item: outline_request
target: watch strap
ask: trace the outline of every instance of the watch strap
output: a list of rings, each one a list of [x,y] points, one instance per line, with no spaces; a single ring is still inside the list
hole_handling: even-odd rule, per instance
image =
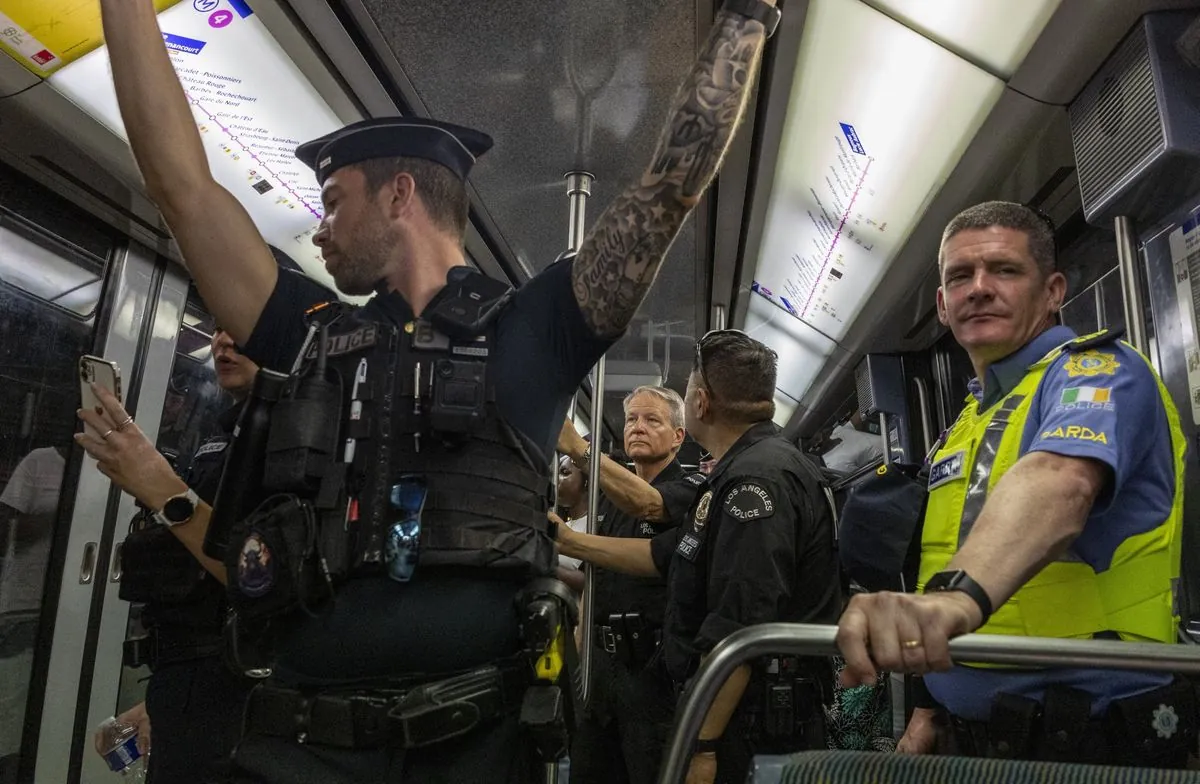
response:
[[[931,593],[957,591],[967,594],[978,606],[981,612],[982,618],[980,626],[986,625],[994,609],[990,598],[985,589],[974,580],[963,570],[938,572],[926,584],[925,593]]]
[[[699,739],[695,742],[693,754],[716,753],[720,742],[720,738],[712,738],[708,739]]]

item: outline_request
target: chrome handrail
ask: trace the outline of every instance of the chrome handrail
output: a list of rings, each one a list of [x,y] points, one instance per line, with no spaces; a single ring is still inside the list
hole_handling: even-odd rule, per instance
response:
[[[720,689],[738,666],[758,657],[768,655],[829,656],[839,653],[835,641],[837,627],[811,624],[769,623],[742,629],[730,635],[715,647],[699,669],[682,702],[676,719],[667,757],[660,775],[659,784],[680,784],[687,770],[691,750],[708,710]],[[973,634],[959,637],[950,642],[950,653],[955,660],[1039,667],[1065,666],[1094,667],[1187,673],[1200,673],[1200,647],[1169,644],[1023,637]]]

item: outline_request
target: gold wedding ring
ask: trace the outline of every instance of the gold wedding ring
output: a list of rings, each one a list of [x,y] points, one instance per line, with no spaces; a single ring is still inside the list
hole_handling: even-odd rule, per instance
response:
[[[920,640],[906,640],[901,643],[903,648],[908,649],[915,649],[921,647],[922,643]]]
[[[122,431],[135,420],[133,418],[131,415],[127,415],[123,421],[117,425],[115,429],[118,431]]]
[[[115,431],[111,428],[101,435],[102,440],[107,440],[110,435]]]

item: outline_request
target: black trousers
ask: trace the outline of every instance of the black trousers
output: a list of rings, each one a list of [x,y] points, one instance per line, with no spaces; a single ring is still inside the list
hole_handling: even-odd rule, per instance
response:
[[[300,743],[284,738],[249,735],[238,744],[234,757],[233,782],[263,784],[523,784],[533,781],[535,767],[527,744],[521,739],[516,715],[477,728],[461,737],[427,747],[407,751],[388,749],[345,750]]]
[[[653,665],[633,673],[618,660],[601,650],[596,650],[593,658],[591,706],[576,731],[570,751],[570,784],[652,784],[656,781],[671,729],[675,705],[674,689],[662,669]]]
[[[240,736],[245,701],[253,682],[230,672],[217,657],[210,657],[160,666],[154,672],[147,685],[146,702],[152,730],[149,779],[153,784],[208,784],[227,781],[230,755]]]

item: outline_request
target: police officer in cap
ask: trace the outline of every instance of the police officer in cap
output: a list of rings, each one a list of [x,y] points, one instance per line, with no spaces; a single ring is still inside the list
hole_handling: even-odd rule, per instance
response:
[[[732,632],[749,625],[775,621],[833,623],[842,608],[834,547],[832,514],[822,490],[820,470],[779,432],[773,421],[777,357],[771,349],[736,330],[720,330],[699,340],[686,394],[687,430],[717,460],[682,526],[651,539],[620,539],[581,534],[559,526],[556,531],[562,552],[599,566],[632,574],[666,575],[669,589],[663,649],[667,669],[678,684],[685,683],[711,648]],[[704,721],[689,772],[688,782],[742,782],[754,753],[773,753],[825,747],[822,705],[833,676],[825,663],[779,657],[739,668],[722,689]]]
[[[168,509],[140,513],[121,549],[122,579],[120,595],[123,600],[146,603],[140,616],[148,634],[127,642],[127,666],[149,665],[152,673],[146,688],[146,701],[120,717],[135,722],[147,716],[153,727],[153,753],[149,757],[149,776],[156,781],[203,784],[223,779],[228,773],[228,758],[241,732],[241,711],[253,681],[231,671],[222,663],[222,631],[227,609],[224,588],[171,533],[183,520]],[[195,452],[183,480],[198,499],[211,504],[217,493],[231,433],[259,367],[240,353],[227,333],[218,328],[212,337],[212,354],[219,387],[233,396],[236,404],[219,415],[219,433],[206,440]],[[171,467],[130,422],[103,440],[103,450],[89,449],[100,470],[136,497],[142,497],[155,481],[171,481]],[[80,438],[86,448],[93,446]]]
[[[574,256],[562,259],[510,294],[466,266],[463,245],[469,205],[464,179],[492,140],[479,131],[425,119],[386,118],[361,122],[300,146],[296,155],[316,172],[325,214],[314,238],[340,291],[376,297],[361,310],[338,306],[301,276],[276,270],[258,233],[235,198],[213,181],[187,102],[163,46],[151,0],[102,0],[104,30],[122,115],[149,191],[172,228],[205,302],[251,358],[268,367],[296,368],[272,411],[263,487],[286,488],[236,524],[243,543],[226,554],[230,594],[243,624],[262,623],[275,643],[271,679],[251,697],[236,761],[241,777],[258,781],[512,781],[524,773],[516,712],[530,679],[514,597],[532,576],[552,573],[553,545],[546,534],[550,455],[571,397],[588,370],[626,327],[647,292],[674,236],[716,172],[749,96],[765,40],[779,19],[771,1],[728,0],[678,93],[645,173],[606,210]],[[212,511],[201,503],[187,525],[192,546],[202,544]],[[149,505],[170,503],[179,487],[162,489]]]
[[[592,695],[585,720],[578,726],[571,749],[571,779],[581,784],[589,782],[650,784],[655,781],[675,707],[673,689],[658,656],[666,599],[666,587],[661,578],[632,576],[597,569],[591,599],[597,624],[593,640],[598,652],[592,667]],[[624,398],[624,451],[634,463],[635,473],[601,455],[600,485],[603,495],[597,511],[597,532],[603,536],[651,538],[682,523],[705,477],[686,473],[676,457],[685,437],[683,400],[676,391],[660,386],[641,386]],[[559,438],[559,447],[585,474],[593,457],[590,446],[567,419]]]

